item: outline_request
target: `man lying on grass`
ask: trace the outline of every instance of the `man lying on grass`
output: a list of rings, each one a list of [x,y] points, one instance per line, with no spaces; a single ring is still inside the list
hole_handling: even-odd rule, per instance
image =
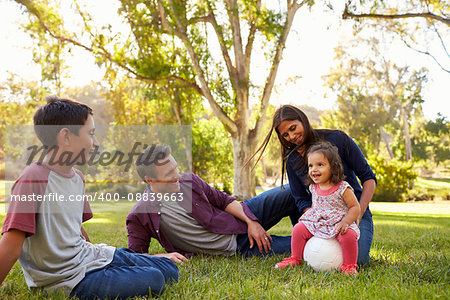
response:
[[[138,254],[126,248],[119,249],[103,244],[91,244],[81,223],[93,217],[89,204],[84,197],[84,181],[82,173],[73,167],[77,163],[87,162],[92,151],[98,144],[94,134],[95,128],[91,108],[81,103],[52,96],[47,98],[47,104],[37,110],[34,116],[35,133],[49,151],[42,162],[34,163],[26,167],[12,188],[10,205],[3,225],[0,243],[0,285],[18,258],[27,284],[32,289],[40,288],[46,291],[63,290],[67,295],[90,299],[97,298],[126,298],[140,295],[148,297],[150,289],[152,294],[161,294],[167,282],[178,280],[178,268],[169,258]],[[58,193],[58,201],[50,197]],[[31,201],[24,201],[20,199],[34,199]]]
[[[139,174],[147,186],[139,202],[132,209],[126,220],[128,235],[128,245],[130,249],[140,253],[147,253],[151,238],[157,239],[167,252],[178,252],[186,256],[202,253],[207,254],[228,256],[237,253],[247,256],[289,253],[291,248],[291,237],[269,235],[266,231],[278,223],[282,218],[289,216],[296,221],[300,215],[289,191],[280,191],[279,187],[240,203],[227,194],[213,188],[194,174],[178,174],[177,163],[171,154],[170,146],[154,145],[144,150],[136,161],[136,167]]]

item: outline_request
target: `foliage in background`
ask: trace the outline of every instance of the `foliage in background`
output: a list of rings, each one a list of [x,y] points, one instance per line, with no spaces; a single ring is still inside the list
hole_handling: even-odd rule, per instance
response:
[[[440,165],[450,167],[450,123],[447,118],[439,114],[437,118],[434,120],[425,121],[420,124],[421,126],[417,129],[418,133],[412,138],[413,150],[413,155],[416,160],[429,161],[434,162],[437,166]]]
[[[3,116],[0,122],[0,180],[5,178],[5,143],[6,125],[29,125],[33,124],[32,117],[37,107],[42,104],[43,97],[48,91],[35,81],[26,81],[19,76],[15,74],[10,73],[5,82],[0,83],[0,110]]]
[[[64,88],[65,79],[69,77],[69,68],[66,63],[65,57],[67,57],[70,52],[70,48],[66,46],[66,42],[56,39],[52,39],[50,34],[42,29],[39,20],[33,18],[29,18],[29,22],[23,25],[25,30],[29,35],[33,42],[31,49],[33,57],[33,61],[40,66],[41,72],[41,84],[45,85],[49,90],[54,90],[56,94],[60,95]],[[56,29],[56,33],[60,35],[64,33],[64,20],[58,17],[58,12],[61,8],[61,3],[56,1],[50,9],[46,13],[47,18],[52,27]]]
[[[405,201],[407,195],[412,186],[413,181],[417,178],[418,174],[413,168],[413,164],[411,161],[407,162],[396,160],[397,159],[387,160],[383,156],[371,155],[368,159],[369,164],[376,175],[377,179],[377,184],[372,201],[391,202],[401,202]]]
[[[233,191],[233,162],[232,147],[228,132],[223,127],[220,121],[215,117],[210,115],[206,118],[202,118],[195,122],[192,127],[193,143],[193,172],[207,182],[211,184],[218,189],[226,192],[231,195]]]
[[[326,83],[338,96],[337,101],[338,109],[322,119],[325,125],[342,129],[361,143],[364,152],[380,153],[380,142],[383,141],[391,158],[397,157],[407,161],[412,159],[411,135],[410,124],[424,116],[421,107],[423,101],[422,94],[427,72],[425,69],[414,70],[407,66],[402,66],[387,60],[383,57],[379,40],[373,38],[368,40],[356,39],[347,45],[336,48],[336,58],[339,62],[337,67],[331,70],[329,75],[325,76]],[[358,51],[369,51],[369,57],[359,57]],[[391,135],[398,138],[393,143],[389,140]],[[397,148],[398,154],[394,153]]]

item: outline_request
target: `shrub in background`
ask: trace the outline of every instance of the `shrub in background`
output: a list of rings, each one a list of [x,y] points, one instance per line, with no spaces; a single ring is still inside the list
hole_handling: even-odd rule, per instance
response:
[[[407,195],[414,181],[419,174],[413,170],[413,163],[400,161],[395,159],[387,160],[383,157],[379,156],[370,156],[368,160],[369,164],[375,173],[377,178],[377,184],[372,201],[395,202],[401,202],[405,201]]]

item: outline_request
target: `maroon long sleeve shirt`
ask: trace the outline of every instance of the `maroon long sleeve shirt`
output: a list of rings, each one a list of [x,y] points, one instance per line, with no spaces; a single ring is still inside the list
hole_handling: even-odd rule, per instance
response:
[[[180,181],[180,198],[182,198],[180,205],[207,230],[214,233],[223,234],[243,234],[247,233],[247,224],[224,211],[225,209],[235,198],[213,188],[196,175],[190,173],[188,174],[182,174]],[[192,256],[193,254],[175,248],[160,229],[161,207],[160,201],[141,201],[136,204],[131,211],[126,220],[128,235],[128,247],[133,250],[139,253],[147,253],[151,238],[157,239],[167,252],[178,252],[187,256]],[[250,219],[258,221],[256,217],[250,210],[246,204],[241,202],[244,212]],[[143,198],[150,199],[156,198],[148,186],[144,192]]]

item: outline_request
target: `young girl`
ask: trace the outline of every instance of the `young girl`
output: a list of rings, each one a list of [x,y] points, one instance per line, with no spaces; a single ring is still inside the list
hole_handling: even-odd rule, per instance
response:
[[[309,185],[309,189],[312,195],[312,208],[307,210],[301,217],[298,224],[293,227],[291,247],[292,249],[292,256],[276,264],[276,268],[282,269],[288,266],[296,266],[301,264],[303,257],[303,253],[306,242],[313,236],[330,239],[336,237],[342,248],[343,256],[343,264],[340,271],[345,274],[358,274],[357,269],[357,265],[359,229],[355,223],[360,213],[360,207],[352,188],[344,179],[343,167],[338,152],[337,147],[328,142],[321,142],[311,146],[306,154],[307,160],[308,173],[309,177],[305,179],[305,184]]]

